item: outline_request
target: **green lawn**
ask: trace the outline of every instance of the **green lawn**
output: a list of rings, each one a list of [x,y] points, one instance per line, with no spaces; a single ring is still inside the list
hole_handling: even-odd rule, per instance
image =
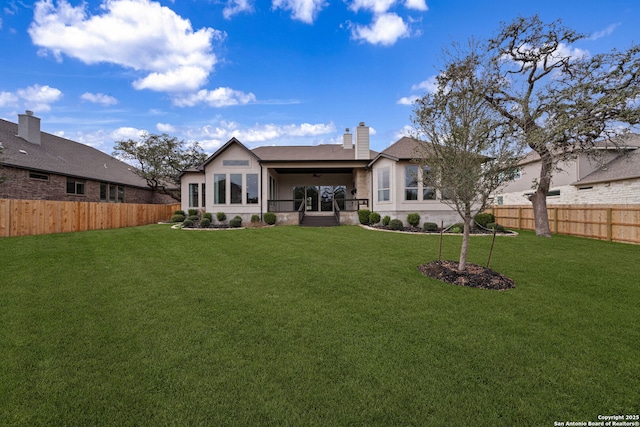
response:
[[[438,236],[393,234],[346,226],[326,229],[287,226],[229,231],[180,231],[158,225],[126,229],[0,239],[0,425],[212,425],[333,426],[514,425],[551,426],[556,421],[596,421],[598,415],[640,413],[639,387],[640,383],[640,247],[560,236],[545,240],[526,232],[515,238],[497,238],[491,268],[514,279],[517,288],[503,292],[457,287],[423,277],[415,267],[438,257]],[[471,241],[470,262],[485,264],[491,239],[478,236]],[[460,236],[445,237],[445,258],[457,259]]]

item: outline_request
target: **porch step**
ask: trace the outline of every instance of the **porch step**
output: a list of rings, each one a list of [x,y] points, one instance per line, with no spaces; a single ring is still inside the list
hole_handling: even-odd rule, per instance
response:
[[[334,216],[317,216],[305,215],[299,226],[312,227],[325,227],[338,226],[339,224]]]

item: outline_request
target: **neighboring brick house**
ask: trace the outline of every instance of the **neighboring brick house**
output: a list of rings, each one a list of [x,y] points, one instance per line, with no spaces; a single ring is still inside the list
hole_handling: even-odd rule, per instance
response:
[[[619,150],[604,142],[598,145],[597,150],[601,151],[598,161],[591,160],[586,154],[580,154],[576,159],[561,163],[558,170],[554,173],[547,199],[547,205],[588,204],[640,204],[640,135],[631,134],[620,144],[623,148]],[[531,151],[520,163],[520,173],[517,179],[508,185],[495,196],[494,203],[498,205],[524,205],[529,203],[528,196],[533,193],[533,186],[540,173],[541,163],[538,154]]]
[[[144,180],[134,173],[131,166],[92,147],[40,131],[40,120],[28,110],[25,114],[19,114],[19,124],[0,119],[0,143],[3,149],[0,155],[0,174],[6,178],[0,186],[0,199],[20,199],[128,203],[159,204],[176,203],[175,199],[151,189]]]

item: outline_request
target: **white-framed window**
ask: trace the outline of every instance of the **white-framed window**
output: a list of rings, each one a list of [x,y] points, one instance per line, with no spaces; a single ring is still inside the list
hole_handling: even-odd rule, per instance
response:
[[[214,174],[214,204],[226,204],[226,174]]]
[[[243,182],[243,174],[230,174],[230,181],[231,189],[230,188],[231,199],[230,200],[231,204],[242,204]]]
[[[422,183],[423,187],[422,196],[422,200],[436,200],[436,192],[435,188],[427,186],[426,181],[427,183],[427,177],[430,172],[430,168],[427,166],[422,166]]]
[[[381,202],[390,200],[390,168],[380,168],[377,173],[378,185],[378,201]]]
[[[198,207],[199,197],[199,184],[195,183],[190,183],[189,186],[189,207]]]
[[[242,160],[226,159],[228,160],[223,160],[223,166],[226,167],[238,167],[238,166],[242,167],[246,167],[250,166],[250,161],[248,160]]]
[[[404,184],[404,199],[407,201],[418,200],[418,165],[411,165],[409,166],[405,166],[404,171],[405,171]]]
[[[259,197],[258,191],[259,185],[258,174],[246,174],[246,204],[257,204]]]

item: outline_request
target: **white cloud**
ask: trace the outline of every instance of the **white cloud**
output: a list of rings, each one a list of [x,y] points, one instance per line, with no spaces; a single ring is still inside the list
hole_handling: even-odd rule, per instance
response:
[[[401,17],[394,13],[385,13],[374,16],[374,21],[368,26],[362,26],[356,25],[352,30],[352,38],[358,40],[362,40],[375,45],[379,44],[385,46],[392,46],[398,39],[410,36],[409,28]]]
[[[397,104],[404,105],[413,105],[416,100],[420,98],[420,97],[416,95],[411,95],[413,96],[404,97],[400,98],[397,102]]]
[[[615,23],[615,24],[610,25],[605,29],[601,31],[593,33],[589,38],[589,40],[596,40],[603,37],[607,36],[613,33],[616,29],[618,27],[622,24],[619,23]]]
[[[378,14],[385,13],[395,4],[396,0],[354,0],[349,7],[353,11],[357,12],[362,9],[371,11]]]
[[[218,60],[212,52],[212,40],[224,38],[224,33],[210,28],[203,28],[193,32],[190,21],[179,16],[169,8],[151,0],[105,0],[101,7],[102,14],[89,15],[86,2],[74,8],[65,0],[59,0],[56,7],[52,0],[41,0],[35,4],[34,20],[28,30],[35,45],[43,48],[43,52],[50,53],[59,61],[64,55],[78,59],[86,64],[107,63],[115,64],[148,74],[134,82],[135,89],[150,89],[160,91],[177,91],[194,90],[204,85]]]
[[[429,93],[435,93],[437,89],[437,76],[434,75],[423,81],[417,84],[412,85],[411,90],[414,91],[419,91],[417,90],[425,91]]]
[[[199,141],[207,152],[212,152],[233,137],[246,144],[256,144],[280,140],[286,143],[289,140],[293,138],[310,138],[335,133],[336,129],[333,123],[323,124],[312,124],[308,123],[280,125],[274,124],[259,124],[249,127],[242,127],[239,123],[231,121],[221,121],[214,125],[208,125],[198,128],[193,128],[186,130],[187,139]]]
[[[428,11],[428,7],[425,0],[406,0],[405,3],[405,8],[420,11]]]
[[[0,92],[0,107],[17,107],[18,101],[18,97],[14,94],[10,92],[6,92],[2,91],[4,92]]]
[[[226,19],[230,19],[232,16],[242,12],[247,12],[249,13],[254,11],[253,3],[249,0],[228,0],[227,5],[223,10],[223,17]]]
[[[156,124],[156,128],[159,132],[166,133],[175,133],[177,129],[176,128],[176,127],[170,124],[162,123],[158,123]]]
[[[303,22],[309,24],[313,23],[317,15],[322,9],[329,4],[324,0],[272,0],[272,9],[279,9],[288,10],[292,12],[292,18]]]
[[[80,96],[81,99],[88,102],[100,104],[104,106],[114,105],[118,103],[117,99],[111,96],[105,94],[99,93],[92,93],[86,92]]]
[[[36,112],[45,112],[50,111],[51,107],[50,105],[62,98],[62,93],[59,89],[51,87],[47,85],[43,86],[36,84],[26,88],[17,90],[16,95],[22,102],[25,107]]]
[[[237,105],[243,105],[256,102],[256,96],[252,93],[247,93],[226,87],[222,87],[212,90],[203,89],[195,93],[174,97],[173,102],[176,106],[183,107],[191,107],[201,103],[203,103],[213,107],[223,107]]]

